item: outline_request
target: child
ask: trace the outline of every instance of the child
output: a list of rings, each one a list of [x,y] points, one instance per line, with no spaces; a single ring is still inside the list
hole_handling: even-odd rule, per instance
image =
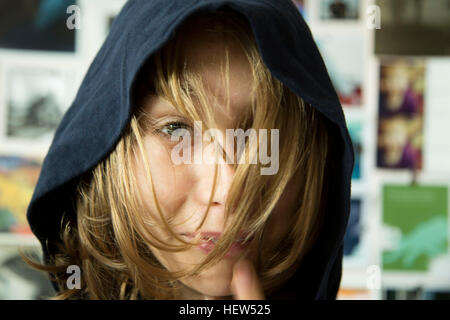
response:
[[[76,299],[335,299],[341,277],[342,243],[349,212],[350,181],[353,165],[353,151],[340,104],[308,28],[291,0],[204,0],[193,3],[183,0],[129,0],[116,20],[108,37],[89,70],[75,100],[61,122],[44,164],[28,213],[31,228],[42,243],[45,264],[39,267],[49,273],[59,298]],[[77,265],[81,270],[81,288],[76,290],[67,286],[69,265]],[[223,137],[231,130],[236,135]],[[238,153],[233,147],[238,140]]]

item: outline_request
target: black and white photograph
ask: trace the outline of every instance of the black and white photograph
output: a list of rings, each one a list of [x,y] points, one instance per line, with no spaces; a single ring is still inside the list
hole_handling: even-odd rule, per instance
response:
[[[73,90],[74,80],[69,73],[56,68],[42,67],[37,66],[32,68],[16,66],[7,70],[5,76],[6,81],[5,85],[7,89],[5,94],[6,110],[7,115],[6,120],[6,134],[7,138],[13,138],[28,139],[32,141],[51,139],[55,130],[62,118],[63,114],[70,104],[73,97]]]

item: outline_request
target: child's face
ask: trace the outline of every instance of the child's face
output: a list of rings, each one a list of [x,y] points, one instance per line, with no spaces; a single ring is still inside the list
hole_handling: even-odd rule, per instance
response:
[[[382,132],[382,143],[388,151],[398,151],[402,150],[408,141],[409,136],[408,123],[406,120],[401,117],[397,117],[395,118],[382,120],[381,126]]]
[[[167,220],[172,222],[172,229],[187,241],[192,239],[182,234],[193,233],[197,229],[206,211],[213,184],[215,164],[207,164],[207,159],[214,157],[212,145],[203,144],[203,164],[186,164],[174,165],[171,159],[171,149],[180,142],[171,142],[170,137],[148,132],[144,138],[145,146],[158,202]],[[231,108],[228,113],[220,105],[215,106],[218,128],[225,136],[225,128],[235,129],[235,121],[246,109],[251,107],[250,93],[252,80],[250,67],[243,53],[230,43],[230,76]],[[191,45],[184,53],[188,60],[189,68],[202,74],[204,82],[220,103],[225,103],[226,89],[220,82],[219,58],[224,51],[224,41],[199,34],[188,41]],[[197,277],[184,280],[183,284],[204,296],[213,297],[221,297],[230,295],[230,284],[232,277],[232,266],[243,252],[239,250],[225,257],[216,265],[200,273]],[[206,220],[199,232],[222,232],[225,228],[225,202],[234,173],[232,165],[218,164],[217,188]],[[294,212],[294,203],[298,196],[300,182],[293,180],[288,186],[269,220],[269,242],[276,243],[288,226],[284,224],[288,215]],[[187,250],[179,252],[166,252],[153,248],[153,252],[160,262],[171,271],[184,270],[200,263],[206,257],[206,253],[198,247],[194,246]],[[163,125],[169,122],[179,121],[182,115],[174,108],[153,95],[145,101],[145,110]],[[143,163],[138,159],[137,166],[137,173],[140,190],[148,210],[143,215],[149,216],[158,225],[162,225]],[[174,244],[181,244],[161,228],[150,227],[151,232],[161,239]],[[255,259],[254,241],[250,246],[250,258]]]

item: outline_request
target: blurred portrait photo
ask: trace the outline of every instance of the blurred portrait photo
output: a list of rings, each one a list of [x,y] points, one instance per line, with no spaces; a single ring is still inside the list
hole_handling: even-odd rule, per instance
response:
[[[377,166],[383,168],[414,169],[422,169],[423,130],[424,94],[424,79],[425,69],[424,62],[420,61],[398,61],[387,62],[382,64],[380,74],[378,139]]]
[[[34,68],[19,67],[10,68],[7,73],[8,89],[6,96],[7,112],[7,136],[10,138],[18,138],[31,140],[46,139],[51,139],[55,130],[61,119],[64,112],[68,107],[73,88],[73,80],[70,75],[58,69],[36,67]]]

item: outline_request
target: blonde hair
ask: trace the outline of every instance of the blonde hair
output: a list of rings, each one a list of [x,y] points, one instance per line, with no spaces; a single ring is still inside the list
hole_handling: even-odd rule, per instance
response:
[[[247,21],[227,9],[213,13],[197,15],[188,20],[183,28],[200,24],[204,31],[215,32],[238,45],[247,58],[253,77],[252,105],[236,126],[242,128],[269,129],[280,128],[279,171],[275,176],[260,175],[260,165],[242,163],[234,165],[235,171],[225,207],[227,212],[233,212],[233,221],[205,260],[195,268],[176,273],[170,272],[152,254],[150,247],[176,252],[189,248],[192,244],[186,242],[174,233],[161,211],[149,168],[152,159],[147,159],[142,140],[148,129],[150,121],[141,104],[151,94],[166,100],[192,121],[199,120],[214,128],[214,111],[210,106],[207,93],[200,76],[187,68],[181,50],[187,44],[182,32],[178,32],[164,47],[153,55],[142,69],[135,82],[135,107],[129,124],[112,152],[90,172],[81,178],[74,197],[76,205],[76,217],[64,216],[62,221],[60,250],[46,266],[28,260],[32,265],[48,272],[60,289],[56,299],[174,299],[180,297],[180,280],[195,274],[216,263],[224,256],[243,226],[255,236],[260,248],[256,268],[267,296],[291,277],[317,237],[323,219],[325,198],[327,159],[329,155],[329,134],[325,118],[273,76],[263,62]],[[134,167],[139,156],[143,161],[160,217],[171,234],[182,243],[177,246],[165,243],[150,233],[146,227],[151,222],[139,214],[143,204],[137,185]],[[294,177],[299,178],[300,190],[296,209],[286,222],[291,228],[279,243],[268,244],[264,241],[270,216],[287,185]],[[66,267],[75,264],[80,265],[82,272],[82,290],[71,290],[66,288]],[[229,90],[229,55],[226,49],[221,70],[225,85]],[[215,191],[217,167],[208,209]],[[247,154],[258,151],[246,143]],[[207,211],[199,228],[206,219]]]

